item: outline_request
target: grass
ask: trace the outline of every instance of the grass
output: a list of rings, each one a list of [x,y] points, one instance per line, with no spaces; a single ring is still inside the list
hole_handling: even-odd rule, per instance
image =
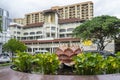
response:
[[[0,63],[0,67],[7,66],[11,65],[13,63]]]

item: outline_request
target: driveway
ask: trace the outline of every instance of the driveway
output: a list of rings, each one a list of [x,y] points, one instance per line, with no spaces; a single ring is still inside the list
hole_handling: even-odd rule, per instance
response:
[[[120,74],[116,74],[104,75],[88,76],[83,76],[75,75],[77,76],[71,75],[67,75],[69,76],[65,75],[45,75],[31,74],[19,72],[13,70],[8,67],[10,66],[6,67],[0,67],[0,80],[120,80]]]

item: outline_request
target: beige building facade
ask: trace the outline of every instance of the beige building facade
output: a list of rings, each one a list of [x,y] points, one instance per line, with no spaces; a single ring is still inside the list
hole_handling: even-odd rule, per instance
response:
[[[77,18],[85,20],[91,19],[93,16],[93,2],[91,1],[86,1],[88,2],[84,2],[70,5],[62,6],[55,6],[51,7],[51,10],[56,10],[59,16],[58,18],[61,19],[66,19]],[[43,14],[44,11],[39,11],[41,12],[36,12],[25,14],[25,18],[24,19],[20,18],[14,20],[15,22],[21,24],[21,23],[25,25],[31,24],[34,23],[44,22],[45,18],[45,16]]]
[[[24,25],[26,24],[26,22],[24,18],[16,18],[12,20],[14,21],[13,22]]]

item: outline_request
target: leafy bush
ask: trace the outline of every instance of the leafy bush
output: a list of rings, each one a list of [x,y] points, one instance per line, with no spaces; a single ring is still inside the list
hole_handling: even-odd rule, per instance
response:
[[[118,69],[119,74],[120,72],[120,52],[117,52],[116,56],[118,61],[119,68]]]
[[[85,75],[91,75],[95,74],[102,73],[101,70],[100,66],[103,60],[103,57],[99,54],[98,54],[94,53],[96,54],[90,53],[89,52],[84,54],[82,53],[80,54],[73,58],[73,59],[75,62],[76,73],[78,74]]]
[[[34,71],[39,71],[40,73],[47,74],[55,74],[59,66],[59,61],[57,56],[55,55],[57,54],[53,54],[47,53],[45,54],[38,54],[34,55],[34,60],[33,58],[34,66]]]
[[[102,64],[101,62],[101,66],[104,66],[100,68],[103,68],[106,74],[117,73],[118,72],[119,64],[118,59],[115,57],[110,56],[106,58],[105,58],[103,62]]]
[[[75,57],[72,59],[75,61],[75,65],[76,73],[78,74],[85,75],[100,74],[107,74],[116,73],[120,73],[120,53],[119,51],[116,55],[116,57],[109,56],[105,58],[103,58],[100,54],[96,53],[88,53],[90,52],[86,53],[79,54]]]
[[[89,53],[83,53],[79,54],[73,58],[73,60],[75,63],[75,72],[78,74],[82,75],[86,75],[103,74],[116,73],[120,73],[120,53],[119,51],[116,55],[116,57],[109,56],[105,58],[101,55],[97,53],[91,53],[87,52]],[[19,52],[18,52],[16,56],[18,57],[16,58],[14,58],[13,62],[15,66],[16,70],[24,72],[30,72],[34,71],[35,72],[39,72],[43,74],[56,74],[57,72],[57,70],[59,67],[60,60],[59,62],[57,55],[56,57],[56,54],[52,54],[48,53],[44,54],[38,54],[32,55],[27,53]]]
[[[14,66],[17,66],[15,67],[16,69],[17,70],[23,72],[31,72],[32,68],[32,55],[27,53],[22,52],[18,52],[16,55],[17,57],[13,59]]]
[[[57,56],[55,55],[57,54],[49,54],[51,53],[41,54],[31,55],[31,54],[20,52],[18,52],[16,56],[18,57],[16,58],[14,58],[13,62],[16,69],[16,70],[24,72],[30,72],[34,71],[39,72],[45,74],[55,74],[59,66],[59,62],[60,63]]]
[[[101,64],[101,68],[104,70],[105,74],[119,73],[120,71],[120,53],[119,51],[116,55],[116,57],[111,57],[113,56],[106,57],[102,63]]]

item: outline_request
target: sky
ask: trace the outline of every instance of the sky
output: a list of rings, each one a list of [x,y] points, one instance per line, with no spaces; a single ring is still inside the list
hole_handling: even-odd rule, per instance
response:
[[[8,11],[9,11],[10,17],[11,18],[24,18],[24,15],[28,13],[41,11],[44,10],[49,9],[53,6],[61,6],[73,4],[82,2],[91,1],[94,3],[94,16],[107,15],[115,16],[119,18],[120,18],[120,0],[0,0],[0,8],[2,8]]]

